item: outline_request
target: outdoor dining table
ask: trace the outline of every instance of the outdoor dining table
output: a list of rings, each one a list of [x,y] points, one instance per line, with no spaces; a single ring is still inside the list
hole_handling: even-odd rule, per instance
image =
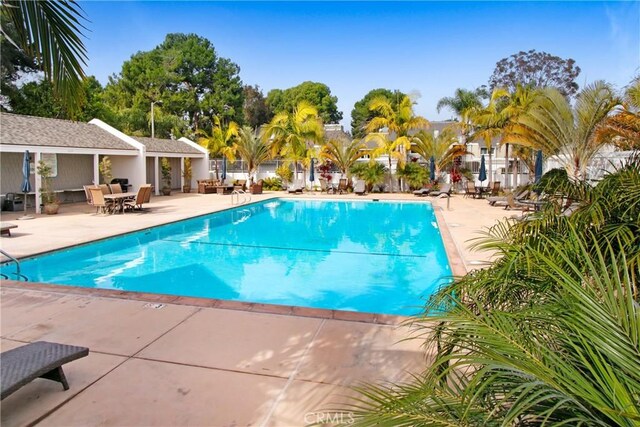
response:
[[[114,212],[117,211],[124,213],[124,202],[131,199],[135,198],[135,194],[127,193],[116,193],[114,194],[105,194],[104,196],[105,200],[112,200],[116,204],[117,208]]]

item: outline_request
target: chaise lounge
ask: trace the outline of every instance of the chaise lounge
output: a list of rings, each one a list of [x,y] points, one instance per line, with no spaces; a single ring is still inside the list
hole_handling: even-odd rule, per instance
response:
[[[5,398],[23,386],[37,378],[43,378],[59,382],[62,384],[64,390],[68,390],[69,386],[63,371],[62,365],[77,359],[87,356],[89,352],[89,348],[41,341],[29,344],[4,352],[0,354],[0,373],[1,389],[0,400]]]
[[[0,235],[6,235],[10,237],[11,235],[11,229],[19,227],[17,225],[10,223],[1,223],[0,226]]]

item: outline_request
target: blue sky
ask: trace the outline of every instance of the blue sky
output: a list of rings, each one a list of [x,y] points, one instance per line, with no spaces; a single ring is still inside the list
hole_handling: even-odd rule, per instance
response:
[[[474,88],[487,83],[497,61],[521,50],[537,49],[565,58],[573,58],[583,71],[577,79],[580,86],[602,78],[620,87],[626,85],[634,75],[640,73],[640,2],[328,2],[265,2],[147,1],[81,2],[89,20],[86,44],[89,56],[87,71],[105,84],[109,75],[119,72],[123,62],[136,52],[150,50],[162,42],[166,34],[172,32],[195,33],[211,40],[219,55],[229,58],[241,67],[241,78],[245,84],[258,84],[265,93],[274,88],[287,88],[308,80],[325,83],[338,98],[338,107],[344,114],[343,123],[348,130],[352,105],[373,88],[398,89],[406,93],[416,91],[421,94],[415,111],[431,120],[450,118],[450,112],[436,113],[437,100],[452,95],[457,87]]]

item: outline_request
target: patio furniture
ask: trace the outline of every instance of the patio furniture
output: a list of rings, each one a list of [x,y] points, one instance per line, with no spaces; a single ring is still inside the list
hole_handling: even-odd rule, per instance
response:
[[[145,184],[140,187],[136,195],[135,199],[130,199],[124,200],[124,209],[136,210],[141,210],[147,196],[147,191],[150,195],[151,189],[151,184]]]
[[[218,181],[209,179],[205,180],[197,180],[198,189],[198,193],[203,194],[211,194],[216,193],[216,185],[218,185]]]
[[[328,184],[326,179],[321,178],[319,179],[320,183],[320,187],[321,193],[324,192],[328,192]]]
[[[428,188],[423,188],[413,191],[413,194],[417,196],[422,197],[427,196],[430,192],[431,190]]]
[[[88,348],[48,342],[39,341],[0,353],[1,400],[5,398],[36,378],[43,378],[62,383],[63,390],[68,390],[69,386],[63,371],[62,365],[77,359],[87,356],[89,352]]]
[[[476,190],[475,183],[471,181],[467,181],[466,186],[466,191],[464,197],[471,197],[475,198],[480,195],[480,193],[477,188]]]
[[[262,179],[255,183],[250,186],[250,193],[253,194],[262,194],[263,190],[262,191],[263,181]]]
[[[11,235],[11,229],[19,227],[17,225],[10,223],[0,223],[0,235],[6,235],[10,237]]]
[[[522,212],[526,212],[530,211],[533,206],[531,206],[521,201],[515,200],[513,193],[506,194],[507,204],[505,207],[505,210],[521,210]]]
[[[103,195],[104,194],[111,194],[111,190],[109,186],[106,184],[100,184],[99,187]]]
[[[337,190],[339,193],[340,194],[347,191],[348,183],[347,179],[340,179],[339,182]]]
[[[236,180],[233,184],[234,190],[241,190],[245,191],[246,189],[246,180]]]
[[[487,198],[488,201],[491,206],[495,206],[498,204],[506,204],[507,202],[507,196],[491,196]],[[520,201],[524,199],[528,196],[530,192],[528,189],[524,189],[519,193],[514,196],[514,200]]]
[[[217,194],[221,195],[226,194],[231,194],[234,190],[234,186],[232,185],[225,184],[223,185],[216,185],[215,187]]]
[[[298,193],[302,193],[303,191],[302,187],[300,183],[296,182],[297,183],[291,183],[287,189],[287,192],[293,194]]]
[[[123,190],[120,184],[118,183],[112,183],[114,184],[109,184],[109,187],[111,191],[111,194],[118,194],[123,193]]]
[[[101,188],[95,187],[89,189],[91,196],[92,206],[96,207],[96,213],[102,212],[103,213],[107,213],[112,210],[114,205],[112,201],[108,202],[105,198],[107,195],[103,194]]]
[[[357,180],[354,187],[354,193],[358,195],[364,195],[366,190],[366,188],[365,181],[361,180]]]
[[[499,196],[500,188],[501,184],[499,181],[495,181],[491,187],[490,185],[490,196],[496,197],[494,196]]]
[[[440,190],[433,191],[429,192],[430,197],[431,196],[437,196],[445,194],[450,196],[451,192],[451,184],[446,183],[441,186]]]
[[[110,213],[114,213],[119,212],[124,213],[124,207],[125,201],[132,200],[135,198],[135,195],[127,193],[118,193],[114,194],[102,195],[107,202],[111,201],[112,205],[112,209],[111,209]]]

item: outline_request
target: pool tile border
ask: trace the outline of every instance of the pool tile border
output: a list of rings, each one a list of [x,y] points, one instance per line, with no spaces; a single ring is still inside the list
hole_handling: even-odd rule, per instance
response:
[[[261,303],[254,303],[237,301],[158,294],[93,288],[88,288],[64,285],[52,285],[43,283],[8,280],[3,280],[0,284],[0,288],[6,288],[66,294],[67,295],[90,296],[118,299],[132,300],[155,303],[182,305],[231,310],[236,310],[268,314],[328,319],[396,326],[411,320],[413,318],[402,316],[324,309]]]

